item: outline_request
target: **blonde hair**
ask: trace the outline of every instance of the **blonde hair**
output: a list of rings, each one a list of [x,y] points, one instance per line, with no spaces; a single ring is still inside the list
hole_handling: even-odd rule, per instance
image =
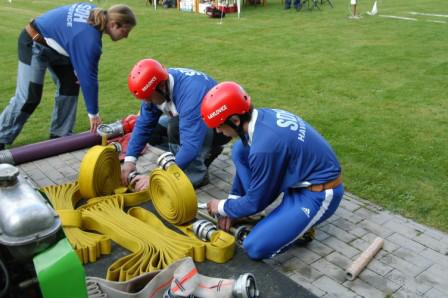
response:
[[[127,6],[122,4],[118,4],[112,6],[107,10],[99,8],[95,8],[91,10],[88,21],[89,25],[90,24],[99,30],[99,31],[104,32],[106,26],[109,21],[113,21],[120,27],[124,25],[129,25],[133,28],[136,24],[136,18],[132,10]]]

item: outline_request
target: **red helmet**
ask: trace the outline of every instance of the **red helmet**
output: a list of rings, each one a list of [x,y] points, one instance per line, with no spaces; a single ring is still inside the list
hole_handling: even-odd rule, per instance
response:
[[[251,101],[250,97],[241,86],[234,82],[222,82],[208,91],[203,100],[201,106],[201,116],[206,125],[211,128],[215,128],[222,124],[231,116],[236,114],[238,115],[242,115],[250,111]]]
[[[159,83],[168,79],[168,71],[157,61],[153,59],[143,59],[138,62],[133,68],[130,73],[128,77],[128,86],[131,93],[137,98],[142,100],[149,98],[156,88]]]

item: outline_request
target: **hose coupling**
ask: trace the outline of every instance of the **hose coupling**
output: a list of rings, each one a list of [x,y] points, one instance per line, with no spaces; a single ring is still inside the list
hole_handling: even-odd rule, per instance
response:
[[[254,275],[250,273],[245,273],[241,275],[240,275],[236,281],[233,290],[233,297],[242,298],[254,298],[259,297],[259,290],[257,289],[256,282]]]
[[[204,241],[209,241],[211,240],[211,236],[217,231],[217,227],[211,222],[206,220],[198,220],[193,223],[192,228],[194,234],[200,239]]]
[[[136,171],[132,171],[134,172],[130,172],[128,175],[128,179],[127,177],[128,183],[129,184],[131,184],[131,181],[138,175],[140,175],[140,173]]]
[[[122,145],[118,142],[112,142],[108,145],[113,146],[114,150],[119,154],[121,154],[122,150]]]
[[[170,152],[164,152],[157,160],[157,165],[164,169],[165,170],[170,166],[174,164],[175,164],[175,156]]]
[[[238,244],[239,245],[241,246],[243,242],[251,230],[252,229],[248,226],[246,225],[242,225],[237,228],[236,228],[234,232],[234,236]]]
[[[175,295],[175,294],[171,292],[171,288],[167,288],[169,289],[166,289],[162,297],[163,298],[194,298],[194,296],[192,295],[187,296],[183,296]]]
[[[97,134],[101,136],[105,136],[109,139],[123,135],[124,135],[123,127],[122,122],[119,120],[115,122],[108,124],[100,124],[97,128]]]

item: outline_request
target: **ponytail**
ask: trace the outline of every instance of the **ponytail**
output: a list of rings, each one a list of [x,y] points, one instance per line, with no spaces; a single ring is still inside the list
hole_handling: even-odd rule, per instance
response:
[[[120,27],[124,25],[128,25],[132,27],[136,26],[136,19],[134,14],[132,10],[126,5],[119,4],[111,6],[108,10],[99,8],[95,8],[91,10],[89,18],[88,23],[95,27],[95,28],[103,33],[106,28],[106,26],[109,21],[113,21]]]

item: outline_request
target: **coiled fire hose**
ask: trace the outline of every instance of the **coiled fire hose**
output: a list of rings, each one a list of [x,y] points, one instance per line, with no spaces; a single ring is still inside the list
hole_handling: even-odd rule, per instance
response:
[[[175,261],[186,256],[190,256],[201,263],[206,258],[218,263],[226,262],[234,255],[234,237],[222,231],[216,232],[209,242],[203,242],[194,235],[191,225],[177,227],[188,236],[178,234],[167,228],[150,212],[141,208],[129,209],[129,215],[123,211],[123,206],[133,206],[148,200],[148,191],[137,193],[124,193],[125,189],[121,187],[119,177],[120,173],[117,149],[114,145],[92,147],[86,154],[81,164],[79,179],[79,189],[69,191],[67,186],[62,186],[44,189],[60,215],[66,223],[66,227],[80,227],[99,232],[104,235],[102,239],[110,238],[133,253],[116,261],[108,268],[107,279],[124,281],[144,273],[164,268]],[[153,189],[152,193],[156,209],[160,210],[161,216],[173,223],[191,222],[197,211],[197,201],[192,185],[186,176],[175,164],[172,157],[166,157],[162,159],[170,162],[161,162],[163,168],[154,170],[150,179]],[[68,235],[69,241],[76,250],[83,262],[94,261],[102,250],[98,244],[82,244],[82,240]],[[87,204],[77,209],[73,210],[81,197],[89,200]]]
[[[192,258],[185,258],[175,262],[165,269],[159,272],[147,273],[126,282],[113,282],[94,277],[87,277],[86,282],[89,298],[101,298],[105,297],[116,298],[129,298],[164,297],[164,298],[177,297],[201,297],[228,298],[232,297],[239,298],[252,298],[259,297],[259,292],[256,285],[255,277],[251,273],[246,273],[239,276],[237,280],[210,277],[200,274],[194,264]]]
[[[179,167],[175,163],[174,155],[170,152],[166,152],[160,156],[156,163],[160,166],[151,172],[150,178],[149,191],[153,204],[157,211],[164,219],[173,224],[177,225],[184,224],[191,221],[196,217],[197,209],[197,201],[194,189],[189,179]]]

